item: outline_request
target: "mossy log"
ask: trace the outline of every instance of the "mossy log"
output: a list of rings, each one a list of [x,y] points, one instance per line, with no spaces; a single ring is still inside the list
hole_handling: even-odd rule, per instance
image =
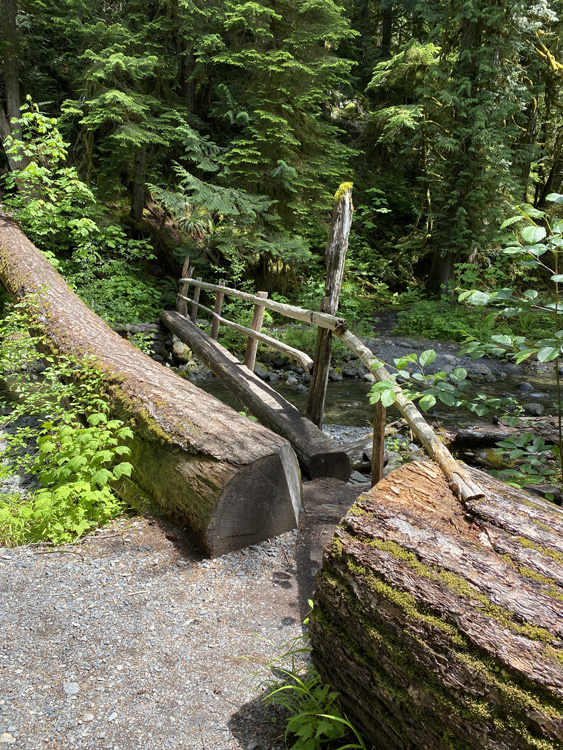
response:
[[[104,383],[114,415],[127,420],[134,428],[131,462],[134,466],[134,481],[144,493],[156,501],[166,514],[192,527],[204,548],[212,555],[218,555],[287,531],[296,527],[301,499],[300,475],[296,456],[288,442],[260,425],[252,422],[145,355],[113,331],[74,294],[59,274],[10,219],[0,214],[0,280],[14,300],[21,300],[33,295],[36,301],[29,305],[30,324],[45,333],[49,347],[54,351],[74,355],[81,360],[91,355],[104,376]]]
[[[440,469],[433,464],[418,462],[400,467],[359,499],[342,521],[326,551],[318,578],[310,629],[314,661],[324,678],[342,693],[345,710],[378,750],[417,748],[436,750],[481,748],[546,750],[563,747],[563,510],[525,492],[507,486],[476,470],[470,471],[486,495],[461,503],[452,493]]]

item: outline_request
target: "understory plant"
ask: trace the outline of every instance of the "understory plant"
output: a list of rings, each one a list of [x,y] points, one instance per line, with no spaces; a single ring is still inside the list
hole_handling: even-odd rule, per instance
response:
[[[283,652],[252,676],[260,678],[259,687],[266,689],[264,700],[267,705],[281,708],[285,711],[286,723],[285,740],[291,743],[291,750],[322,750],[326,748],[332,750],[368,750],[368,746],[359,732],[343,712],[338,692],[323,681],[319,673],[310,660],[311,648],[306,634],[295,638],[286,643]],[[308,604],[312,607],[313,603],[310,599]]]
[[[125,509],[112,488],[116,481],[131,475],[132,466],[126,459],[130,452],[127,442],[132,436],[131,430],[120,420],[110,418],[108,405],[102,396],[102,378],[93,360],[80,361],[70,356],[39,355],[37,350],[46,351],[46,340],[41,334],[29,334],[24,325],[29,309],[29,301],[16,307],[0,324],[0,359],[1,375],[6,385],[0,400],[2,410],[1,425],[5,442],[3,473],[27,473],[35,479],[35,486],[27,492],[0,494],[0,543],[10,545],[34,542],[64,543],[74,541],[91,529],[104,524]]]

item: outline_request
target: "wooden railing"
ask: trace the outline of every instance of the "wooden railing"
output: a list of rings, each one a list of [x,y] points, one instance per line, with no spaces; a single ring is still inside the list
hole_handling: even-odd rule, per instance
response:
[[[312,372],[306,415],[320,427],[325,400],[330,362],[330,346],[331,334],[337,336],[359,359],[379,381],[388,380],[392,377],[386,368],[363,343],[360,339],[349,331],[345,320],[334,314],[337,310],[352,217],[351,185],[344,184],[336,194],[332,225],[326,251],[327,273],[324,298],[319,312],[284,304],[268,299],[266,291],[254,295],[221,285],[210,284],[194,277],[188,257],[182,270],[178,295],[177,311],[187,318],[187,304],[191,304],[190,319],[195,322],[198,310],[204,310],[212,315],[211,336],[216,340],[220,323],[242,332],[248,337],[245,364],[250,370],[254,370],[257,342],[261,341],[297,360],[307,372]],[[474,482],[464,467],[455,460],[417,408],[403,393],[398,384],[395,389],[395,405],[434,461],[439,465],[456,495],[464,500],[482,496],[483,492]],[[318,330],[314,364],[309,355],[260,332],[265,308],[289,318],[317,326]],[[383,453],[385,426],[385,410],[379,401],[375,409],[372,464],[372,485],[378,482],[383,474]],[[255,303],[251,328],[246,327],[228,320],[221,315],[225,295]],[[214,310],[199,303],[200,289],[216,292]],[[189,286],[194,286],[193,299],[188,297]]]
[[[256,355],[256,342],[260,341],[296,360],[309,374],[312,370],[313,360],[306,353],[261,332],[264,313],[266,308],[291,319],[302,321],[333,332],[347,330],[346,320],[331,315],[277,302],[267,298],[267,292],[259,292],[255,295],[225,286],[204,282],[199,278],[188,276],[180,279],[181,290],[178,294],[177,311],[187,317],[187,303],[191,305],[190,320],[195,323],[198,310],[202,310],[212,315],[211,337],[216,340],[218,336],[219,324],[223,324],[248,336],[245,363],[249,369],[254,370]],[[230,296],[254,303],[253,320],[250,328],[234,322],[222,316],[222,307],[225,296]],[[209,308],[199,302],[199,293],[201,289],[217,292],[214,309]],[[194,287],[193,298],[188,297],[189,285]]]

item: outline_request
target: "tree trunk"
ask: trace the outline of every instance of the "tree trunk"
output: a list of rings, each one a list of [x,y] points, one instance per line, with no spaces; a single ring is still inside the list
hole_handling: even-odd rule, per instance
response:
[[[145,148],[137,150],[134,159],[134,170],[132,184],[132,197],[130,213],[130,217],[137,225],[142,221],[145,197],[146,168],[147,166],[147,152]]]
[[[349,456],[342,450],[309,420],[272,388],[262,381],[233,355],[196,326],[175,312],[164,311],[160,317],[168,328],[191,348],[204,363],[260,422],[289,441],[294,449],[305,472],[310,478],[333,477],[346,482],[350,477],[351,469]]]
[[[158,503],[168,515],[192,527],[205,549],[212,555],[219,555],[292,529],[296,526],[300,504],[300,484],[297,460],[289,444],[265,428],[252,422],[151,359],[123,339],[86,307],[44,257],[9,219],[0,215],[0,279],[14,300],[36,295],[36,303],[29,302],[30,323],[43,330],[53,351],[73,355],[82,360],[89,355],[95,356],[94,366],[103,372],[105,385],[113,413],[131,424],[134,430],[131,461],[135,469],[133,479],[136,485]]]
[[[470,472],[486,491],[485,496],[461,503],[453,496],[437,466],[418,461],[399,468],[362,497],[344,518],[324,556],[309,627],[314,661],[324,678],[342,693],[345,711],[378,750],[477,748],[507,750],[563,748],[563,510],[521,490],[511,488],[474,469]]]
[[[21,140],[21,130],[19,125],[13,125],[11,120],[20,118],[21,97],[20,88],[20,70],[19,61],[20,57],[19,36],[16,23],[17,11],[17,4],[15,0],[1,0],[0,13],[0,28],[2,32],[0,37],[4,39],[4,80],[6,96],[6,104],[5,111],[0,105],[0,135],[4,144],[6,136],[11,134],[16,140]],[[8,161],[11,171],[24,168],[30,161],[23,154],[17,159],[12,155],[7,155]]]

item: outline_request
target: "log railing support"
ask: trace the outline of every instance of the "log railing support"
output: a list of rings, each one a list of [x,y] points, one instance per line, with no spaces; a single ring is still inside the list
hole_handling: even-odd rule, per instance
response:
[[[187,307],[187,301],[183,298],[187,297],[189,289],[189,283],[181,280],[179,285],[176,309],[178,313],[186,317],[188,312]],[[191,277],[192,273],[189,256],[186,256],[182,270],[182,279],[186,277]]]
[[[251,371],[254,371],[258,344],[258,340],[253,337],[248,337],[244,363]],[[259,333],[261,330],[265,310],[264,306],[256,304],[254,308],[251,329]],[[257,296],[264,299],[268,297],[268,292],[258,292]]]
[[[194,287],[193,303],[191,307],[191,311],[190,318],[191,322],[195,323],[197,316],[197,311],[198,309],[197,304],[199,301],[200,296],[201,288],[197,286]],[[201,277],[197,277],[197,281],[201,281]]]
[[[336,193],[332,224],[325,255],[327,267],[327,273],[325,285],[325,295],[321,307],[322,312],[334,315],[337,310],[343,275],[349,235],[352,221],[353,207],[351,197],[352,183],[344,183]],[[330,366],[332,332],[319,328],[318,330],[313,373],[309,389],[307,408],[307,415],[317,426],[322,427],[323,414]]]
[[[217,341],[219,326],[219,321],[218,316],[221,316],[222,309],[225,293],[221,291],[218,291],[216,297],[214,309],[215,314],[212,321],[210,334],[213,339]],[[220,286],[224,286],[221,283]]]
[[[375,411],[373,433],[372,462],[371,471],[371,487],[375,486],[383,477],[384,459],[385,426],[386,416],[386,410],[379,400],[375,405]]]

